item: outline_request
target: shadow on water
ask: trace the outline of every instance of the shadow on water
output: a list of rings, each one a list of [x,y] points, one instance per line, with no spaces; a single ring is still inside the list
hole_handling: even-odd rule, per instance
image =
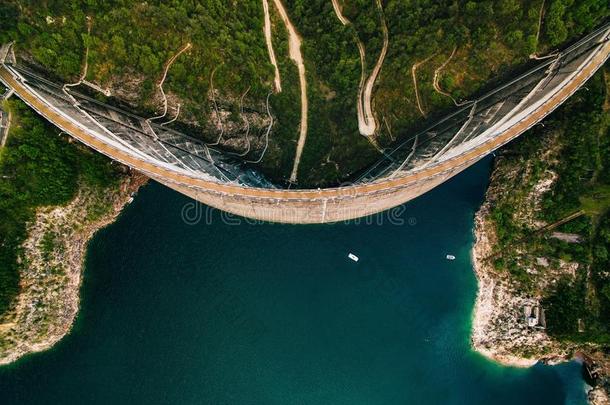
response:
[[[470,262],[473,215],[480,205],[489,173],[488,159],[446,184],[408,204],[389,220],[343,224],[308,226],[240,223],[216,211],[206,213],[197,224],[187,224],[181,216],[189,200],[157,184],[148,185],[115,224],[98,233],[88,249],[82,306],[74,331],[52,350],[28,357],[11,366],[0,368],[0,401],[4,404],[206,403],[211,404],[394,404],[417,403],[446,404],[581,403],[584,399],[578,365],[571,363],[556,367],[537,366],[530,369],[503,368],[470,351],[468,339],[476,285]],[[346,257],[350,251],[361,257],[357,264]],[[444,259],[449,252],[458,258],[454,261]]]

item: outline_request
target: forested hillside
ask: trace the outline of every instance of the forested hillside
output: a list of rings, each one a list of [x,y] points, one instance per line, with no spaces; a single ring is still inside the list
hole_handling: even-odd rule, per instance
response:
[[[18,258],[22,250],[22,244],[27,235],[27,224],[32,221],[38,208],[68,203],[77,194],[79,182],[104,193],[118,183],[118,171],[108,159],[85,148],[72,143],[66,135],[59,135],[59,131],[46,122],[20,101],[6,102],[5,108],[12,111],[13,120],[7,144],[0,151],[0,231],[0,315],[5,312],[19,290],[19,268],[26,263],[19,263]]]
[[[542,305],[546,312],[547,333],[560,341],[610,344],[610,191],[610,71],[607,66],[545,122],[544,126],[538,126],[529,137],[522,137],[503,151],[497,163],[488,197],[491,202],[490,218],[498,239],[493,260],[496,271],[509,277],[517,290],[527,296],[542,297]]]
[[[299,169],[299,187],[337,184],[379,157],[382,149],[405,134],[420,121],[468,97],[490,79],[505,74],[537,53],[542,54],[591,29],[610,13],[605,0],[534,0],[464,1],[338,0],[334,9],[332,0],[283,0],[283,4],[302,41],[301,50],[305,66],[309,115],[307,137]],[[163,88],[168,95],[168,120],[177,116],[176,124],[209,141],[219,139],[226,148],[246,155],[246,160],[259,161],[262,169],[276,181],[287,181],[293,164],[301,119],[298,70],[289,53],[289,33],[274,1],[269,1],[272,41],[282,83],[282,92],[274,88],[274,70],[264,36],[265,18],[263,0],[219,1],[150,1],[114,0],[62,1],[6,0],[0,6],[0,41],[14,41],[22,61],[39,64],[63,81],[74,82],[80,78],[87,58],[86,80],[110,91],[115,98],[129,103],[148,114],[162,111],[163,102],[158,86],[168,61],[188,44],[192,44],[170,67]],[[389,46],[374,85],[372,104],[376,123],[375,136],[368,139],[359,133],[357,118],[358,90],[362,75],[369,76],[383,51],[385,27]],[[276,121],[265,156],[264,122],[266,98],[271,91],[270,104]],[[242,106],[248,114],[252,130],[247,132]],[[338,17],[338,10],[350,24],[344,24]],[[359,42],[364,50],[364,64],[359,53]]]

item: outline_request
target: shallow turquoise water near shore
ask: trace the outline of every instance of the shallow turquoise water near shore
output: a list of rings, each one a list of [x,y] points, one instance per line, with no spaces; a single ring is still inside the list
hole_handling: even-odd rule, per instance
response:
[[[501,367],[472,352],[469,346],[470,319],[476,292],[476,282],[470,261],[473,217],[482,199],[489,171],[488,160],[392,214],[380,215],[371,223],[300,226],[249,223],[202,210],[202,221],[195,225],[185,223],[180,215],[190,200],[156,184],[147,186],[114,224],[97,234],[89,247],[82,296],[82,307],[74,331],[49,352],[33,355],[0,370],[0,404],[99,404],[122,403],[163,404],[446,404],[583,403],[585,399],[579,364],[569,363],[556,367],[536,366],[527,370]],[[346,257],[352,251],[362,259],[356,264]],[[444,260],[448,252],[458,257],[455,261]]]

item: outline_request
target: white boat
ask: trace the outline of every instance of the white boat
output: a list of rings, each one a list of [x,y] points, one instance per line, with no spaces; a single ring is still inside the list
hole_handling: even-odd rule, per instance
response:
[[[456,259],[456,257],[454,255],[448,254],[446,255],[446,259],[452,261]]]
[[[354,261],[354,262],[358,262],[359,261],[359,257],[352,253],[349,253],[348,256],[348,258]]]

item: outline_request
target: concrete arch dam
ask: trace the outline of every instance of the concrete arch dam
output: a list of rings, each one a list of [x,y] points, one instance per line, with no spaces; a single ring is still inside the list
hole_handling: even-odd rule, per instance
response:
[[[47,80],[5,58],[0,67],[0,80],[28,105],[63,131],[92,148],[200,202],[238,215],[267,221],[304,224],[342,221],[377,213],[401,204],[427,192],[512,140],[539,122],[579,89],[610,57],[610,24],[606,24],[562,51],[549,57],[532,69],[462,107],[425,130],[404,140],[348,186],[315,190],[283,189],[277,187],[236,158],[187,135],[153,123],[141,117],[99,102]]]

